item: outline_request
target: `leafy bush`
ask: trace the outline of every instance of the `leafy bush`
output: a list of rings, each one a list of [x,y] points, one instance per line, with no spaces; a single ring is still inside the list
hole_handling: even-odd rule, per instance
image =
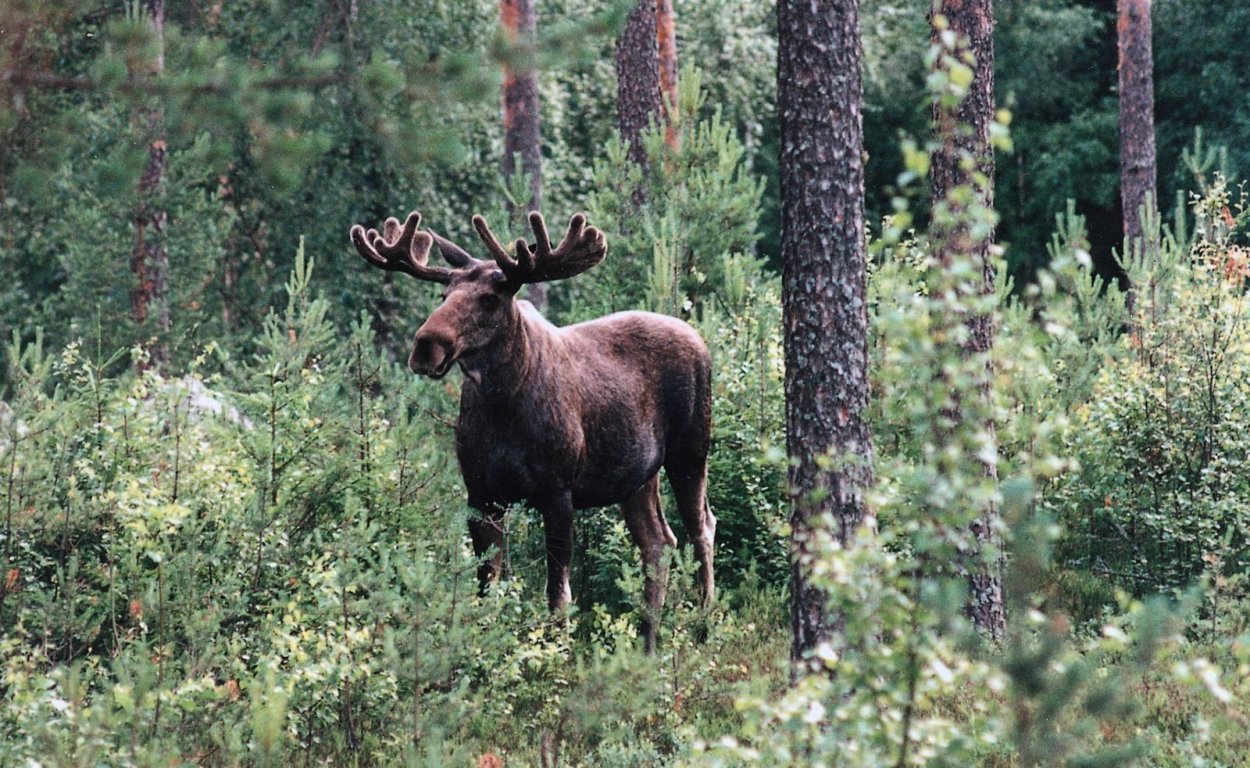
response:
[[[1250,364],[1250,317],[1243,285],[1250,269],[1236,233],[1248,215],[1221,178],[1194,202],[1195,240],[1165,235],[1156,254],[1133,263],[1136,309],[1130,317],[1132,332],[1120,341],[1120,349],[1092,384],[1089,400],[1077,410],[1067,445],[1082,469],[1064,481],[1052,498],[1068,529],[1066,555],[1072,565],[1138,594],[1182,589],[1204,574],[1220,581],[1225,593],[1243,594],[1242,578],[1250,557],[1245,545],[1250,488],[1242,469],[1250,456]]]

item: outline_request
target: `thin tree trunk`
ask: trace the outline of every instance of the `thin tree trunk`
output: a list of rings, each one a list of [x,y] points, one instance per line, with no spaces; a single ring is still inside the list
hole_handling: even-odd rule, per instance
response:
[[[1121,194],[1125,243],[1143,245],[1142,208],[1146,207],[1152,213],[1157,209],[1156,186],[1156,154],[1153,115],[1154,111],[1151,0],[1118,0],[1119,114],[1121,177]]]
[[[133,321],[141,327],[148,326],[156,333],[157,339],[150,349],[151,363],[159,368],[167,357],[166,336],[171,326],[167,295],[169,260],[164,241],[167,213],[159,199],[159,186],[166,170],[168,157],[163,109],[154,106],[138,116],[138,130],[148,148],[148,158],[138,186],[138,200],[132,218],[135,235],[131,256],[132,287],[131,292],[131,312]],[[144,0],[142,7],[152,23],[157,49],[147,75],[158,78],[164,70],[164,0]]]
[[[974,77],[968,93],[954,111],[934,103],[934,119],[938,142],[931,156],[931,191],[934,202],[947,199],[952,190],[961,187],[971,188],[985,216],[993,207],[994,156],[989,136],[995,110],[993,66],[994,61],[992,0],[935,0],[933,13],[944,18],[957,39],[954,54],[962,60],[971,55]],[[969,572],[969,617],[981,632],[996,642],[1002,641],[1005,625],[1003,582],[1004,557],[996,526],[997,506],[992,500],[984,507],[970,528],[978,550]],[[937,239],[937,255],[942,264],[949,266],[957,255],[967,256],[981,274],[980,294],[993,294],[996,275],[991,254],[993,229],[974,239],[970,227],[978,212],[956,212],[956,229]],[[995,329],[992,313],[967,318],[968,340],[964,352],[970,356],[986,355],[993,346]],[[991,368],[988,360],[986,375],[981,384],[983,412],[989,413]],[[986,476],[997,482],[997,466],[991,462],[984,465]],[[973,158],[979,178],[968,171],[962,163],[963,158]],[[940,31],[936,22],[932,27],[934,44],[940,44]],[[991,418],[985,426],[994,441],[995,426]],[[996,553],[990,561],[983,556],[987,550]]]
[[[508,214],[511,227],[515,229],[528,211],[541,210],[542,164],[540,130],[540,103],[537,76],[532,64],[532,50],[520,50],[513,65],[505,64],[503,82],[504,154],[502,168],[505,179],[510,181],[517,171],[517,160],[519,155],[521,171],[528,177],[530,198],[520,204],[521,210],[517,211],[512,201],[508,200]],[[533,44],[536,28],[535,0],[500,0],[500,13],[502,25],[511,43]],[[527,287],[527,298],[539,308],[546,305],[546,284],[538,283]]]
[[[631,159],[646,171],[648,163],[642,140],[642,133],[661,112],[659,61],[656,21],[656,0],[638,0],[616,42],[615,59],[617,75],[617,94],[618,122],[622,138],[627,142]]]
[[[794,677],[811,668],[809,651],[838,632],[839,617],[829,615],[827,595],[808,580],[813,551],[812,531],[822,515],[832,515],[834,536],[845,543],[868,516],[864,495],[872,479],[872,446],[866,415],[869,393],[863,199],[861,58],[858,25],[858,0],[812,3],[801,0],[778,0],[778,112],[780,124],[780,186],[782,205],[782,242],[787,448],[793,462],[789,476],[792,504],[791,660]],[[832,464],[820,460],[828,454],[836,458]]]
[[[678,74],[675,17],[672,0],[656,0],[656,24],[659,74],[662,107],[665,118],[666,133],[665,138],[669,147],[676,149],[678,145],[678,135],[672,113],[677,107],[677,88]]]

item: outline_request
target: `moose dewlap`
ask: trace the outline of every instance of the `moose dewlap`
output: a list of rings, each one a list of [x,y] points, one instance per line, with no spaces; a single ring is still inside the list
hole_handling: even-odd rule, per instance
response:
[[[714,597],[713,557],[715,521],[706,501],[707,463],[710,436],[711,362],[707,347],[691,327],[677,319],[649,312],[624,312],[557,329],[528,302],[514,298],[523,285],[572,277],[602,261],[608,247],[603,233],[575,214],[561,243],[553,249],[543,217],[535,211],[528,216],[535,242],[517,239],[512,257],[478,215],[473,224],[492,260],[480,260],[433,232],[419,230],[420,214],[414,210],[402,225],[391,217],[380,232],[354,225],[350,238],[361,255],[373,265],[444,285],[443,302],[417,331],[408,365],[419,374],[439,379],[457,365],[464,375],[455,447],[470,506],[478,512],[469,525],[475,553],[485,558],[478,574],[483,589],[500,575],[504,506],[525,500],[543,516],[547,555],[547,595],[551,610],[562,610],[570,600],[569,578],[575,509],[620,503],[627,526],[643,557],[646,613],[642,626],[647,651],[653,650],[667,582],[664,549],[677,543],[660,507],[659,470],[664,468],[697,559],[702,600],[709,605]],[[450,267],[429,265],[429,252],[435,244]]]

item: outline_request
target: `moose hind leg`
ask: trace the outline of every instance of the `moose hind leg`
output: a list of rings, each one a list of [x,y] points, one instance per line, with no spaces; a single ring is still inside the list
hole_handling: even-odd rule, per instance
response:
[[[497,582],[501,574],[503,558],[504,534],[504,511],[496,505],[482,505],[474,510],[468,522],[471,540],[476,558],[483,558],[493,549],[493,553],[479,565],[477,571],[480,593],[484,595],[491,584]]]
[[[707,482],[706,459],[690,462],[669,462],[666,466],[666,471],[675,496],[683,524],[691,541],[699,567],[698,576],[703,608],[712,606],[715,597],[714,574],[714,552],[716,519],[708,505],[706,491]]]
[[[655,648],[660,618],[664,603],[667,584],[668,566],[663,553],[674,537],[663,516],[660,504],[658,473],[650,479],[622,505],[626,525],[641,553],[644,572],[644,596],[645,604],[642,625],[645,652],[651,653]]]

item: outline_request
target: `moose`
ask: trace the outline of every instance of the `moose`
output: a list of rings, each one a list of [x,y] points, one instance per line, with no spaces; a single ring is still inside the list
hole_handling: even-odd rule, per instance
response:
[[[607,253],[606,237],[580,213],[574,215],[560,244],[553,248],[541,213],[528,214],[535,242],[517,239],[510,254],[478,214],[471,221],[491,260],[479,259],[432,231],[420,231],[420,212],[412,211],[402,225],[392,216],[380,232],[355,225],[349,234],[356,249],[371,265],[444,285],[441,302],[416,333],[408,365],[415,373],[439,380],[457,365],[464,376],[454,446],[473,516],[468,523],[482,590],[499,578],[502,562],[504,508],[525,501],[542,515],[547,557],[546,591],[550,610],[560,612],[570,603],[569,570],[574,543],[574,510],[618,504],[643,561],[645,610],[641,628],[647,652],[653,651],[667,583],[665,548],[677,543],[660,505],[659,469],[665,470],[696,557],[701,601],[707,607],[714,598],[713,553],[716,520],[705,497],[711,421],[711,357],[699,334],[679,319],[648,312],[629,311],[557,328],[517,294],[524,285],[574,277],[599,263]],[[431,246],[436,245],[450,268],[429,264]]]

